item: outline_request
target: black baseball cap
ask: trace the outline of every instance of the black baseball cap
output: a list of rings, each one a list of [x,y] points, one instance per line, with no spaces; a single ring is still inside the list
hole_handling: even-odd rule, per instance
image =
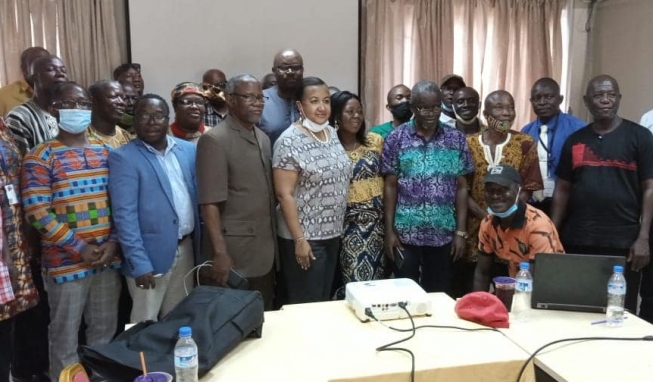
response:
[[[511,184],[515,183],[521,186],[521,178],[517,170],[511,166],[507,165],[497,165],[489,168],[487,173],[484,179],[484,183],[495,183],[508,188]]]

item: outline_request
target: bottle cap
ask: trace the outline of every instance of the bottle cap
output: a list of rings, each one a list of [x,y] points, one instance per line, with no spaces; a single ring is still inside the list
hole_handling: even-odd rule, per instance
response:
[[[192,331],[191,327],[185,326],[179,328],[179,336],[182,337],[189,337],[192,335]]]
[[[624,269],[623,270],[623,266],[619,265],[615,265],[613,269],[613,272],[616,273],[623,273]]]
[[[520,262],[520,270],[529,270],[530,266],[529,262]]]

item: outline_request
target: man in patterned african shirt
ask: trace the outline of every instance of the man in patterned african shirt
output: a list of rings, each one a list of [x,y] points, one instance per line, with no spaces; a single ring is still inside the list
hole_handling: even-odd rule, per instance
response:
[[[490,169],[485,177],[485,196],[488,207],[488,216],[481,222],[478,247],[479,253],[474,280],[474,291],[487,291],[492,277],[509,275],[514,278],[521,262],[534,260],[536,253],[564,253],[556,228],[548,216],[541,211],[519,200],[519,194],[521,190],[521,177],[516,169],[508,165],[498,165]]]

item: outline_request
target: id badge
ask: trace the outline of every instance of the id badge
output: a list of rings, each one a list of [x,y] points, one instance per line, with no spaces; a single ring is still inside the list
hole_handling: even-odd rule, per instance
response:
[[[544,180],[544,189],[543,193],[545,198],[549,198],[553,196],[553,194],[555,186],[555,180],[552,178],[547,178],[545,179]]]
[[[9,204],[14,205],[19,203],[19,201],[14,187],[12,184],[8,184],[4,186],[6,196],[9,203]]]

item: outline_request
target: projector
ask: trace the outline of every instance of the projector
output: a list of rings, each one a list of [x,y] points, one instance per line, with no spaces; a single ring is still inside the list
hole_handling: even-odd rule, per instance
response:
[[[378,320],[388,320],[406,318],[408,314],[398,305],[405,302],[407,311],[413,316],[426,315],[430,316],[432,313],[432,305],[428,295],[417,283],[410,279],[402,278],[394,279],[357,282],[351,282],[346,285],[346,300],[361,321],[366,322],[371,319],[365,313],[368,308]]]

